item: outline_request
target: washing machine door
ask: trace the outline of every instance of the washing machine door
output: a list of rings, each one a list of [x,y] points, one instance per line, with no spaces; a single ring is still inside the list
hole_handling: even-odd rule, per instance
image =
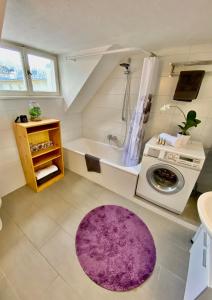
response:
[[[151,186],[156,190],[161,193],[168,194],[173,194],[178,192],[183,188],[185,181],[184,183],[184,178],[180,171],[178,170],[174,167],[170,165],[164,164],[160,163],[162,164],[157,164],[150,167],[147,172],[146,175],[148,181]]]

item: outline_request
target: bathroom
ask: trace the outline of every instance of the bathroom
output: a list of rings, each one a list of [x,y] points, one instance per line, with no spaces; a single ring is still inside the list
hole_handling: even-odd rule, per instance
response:
[[[89,296],[93,299],[170,299],[175,300],[211,299],[212,291],[211,277],[212,271],[212,236],[200,213],[201,207],[197,207],[200,197],[211,190],[211,148],[212,112],[210,108],[212,95],[212,48],[210,24],[212,7],[209,1],[188,1],[182,5],[177,1],[137,1],[133,3],[125,1],[106,2],[98,1],[32,1],[1,0],[0,8],[0,61],[3,61],[1,49],[8,49],[24,56],[24,64],[30,65],[30,55],[49,59],[53,62],[55,75],[54,91],[37,93],[33,91],[34,80],[29,79],[32,74],[24,74],[26,90],[0,89],[0,146],[1,152],[0,169],[0,198],[2,203],[0,209],[0,300],[60,299],[85,299]],[[87,268],[97,266],[88,259],[80,259],[79,239],[80,224],[89,213],[102,206],[110,208],[117,206],[127,210],[142,222],[142,230],[150,241],[153,260],[148,274],[132,287],[133,282],[125,277],[124,288],[116,285],[118,278],[109,286],[102,280],[94,279]],[[206,158],[200,176],[195,179],[179,213],[175,201],[167,206],[147,198],[151,190],[140,185],[144,172],[145,146],[152,137],[158,138],[159,134],[166,133],[175,136],[183,119],[181,109],[186,115],[190,110],[195,111],[201,123],[190,130],[191,137],[189,143],[196,141],[203,146]],[[29,109],[32,102],[40,107],[42,120],[37,122],[35,126],[48,126],[44,122],[50,120],[52,138],[56,143],[54,162],[62,169],[56,182],[37,191],[30,186],[25,173],[20,150],[23,144],[13,129],[22,126],[32,138],[34,132],[30,125]],[[120,159],[127,141],[131,122],[138,101],[145,58],[157,62],[155,85],[152,95],[150,112],[139,152],[141,159],[133,166],[125,166]],[[205,72],[197,97],[191,102],[173,100],[180,72],[204,70]],[[85,161],[86,153],[100,159],[100,173],[88,171]],[[27,116],[28,123],[13,123],[18,116]],[[35,153],[36,170],[40,169],[41,163]],[[184,174],[185,186],[194,179]],[[139,257],[135,256],[137,262],[133,268],[135,273],[140,264]],[[212,209],[210,205],[207,218],[212,220]],[[166,149],[167,145],[156,144],[157,149]],[[199,239],[205,244],[197,249]],[[139,195],[139,184],[141,194],[146,191],[147,197]],[[170,193],[169,202],[177,195]],[[164,105],[174,106],[164,111]],[[176,152],[178,148],[167,146],[172,150]],[[187,168],[192,175],[194,170]],[[193,265],[196,260],[200,266]],[[127,88],[127,76],[130,83]],[[111,234],[114,240],[118,236]],[[137,244],[131,251],[136,251]],[[178,164],[172,165],[178,169]]]

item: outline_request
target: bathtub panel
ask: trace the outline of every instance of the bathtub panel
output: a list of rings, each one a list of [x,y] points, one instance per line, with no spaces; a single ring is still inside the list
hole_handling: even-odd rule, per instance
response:
[[[64,149],[64,155],[65,167],[70,170],[90,180],[95,182],[110,190],[115,192],[125,197],[130,199],[134,196],[135,192],[136,185],[137,179],[137,175],[130,173],[118,168],[106,163],[106,162],[100,160],[101,168],[101,173],[89,172],[87,170],[84,154],[73,151],[68,149]]]

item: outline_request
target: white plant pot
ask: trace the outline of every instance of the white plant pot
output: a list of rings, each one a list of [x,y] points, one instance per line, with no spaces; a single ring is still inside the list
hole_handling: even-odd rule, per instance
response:
[[[177,137],[178,145],[182,147],[187,145],[191,137],[190,135],[183,135],[179,133],[178,132]]]

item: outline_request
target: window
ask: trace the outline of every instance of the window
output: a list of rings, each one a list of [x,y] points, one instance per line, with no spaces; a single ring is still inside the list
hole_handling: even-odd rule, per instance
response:
[[[32,87],[33,91],[38,92],[56,92],[55,72],[54,65],[54,61],[50,59],[33,55],[30,54],[28,55],[29,71],[30,69]]]
[[[20,52],[12,50],[1,48],[0,49],[0,90],[3,91],[25,91],[27,90],[24,73],[24,69],[23,66]]]
[[[19,47],[10,45],[0,44],[0,95],[59,95],[58,76],[57,65],[57,61],[56,56],[50,55],[40,51],[28,49],[24,47]]]

